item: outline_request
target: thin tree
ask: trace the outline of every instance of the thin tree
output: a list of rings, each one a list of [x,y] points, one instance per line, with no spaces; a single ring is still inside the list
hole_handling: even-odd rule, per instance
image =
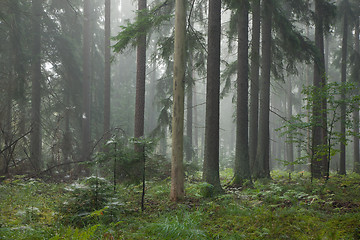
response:
[[[259,126],[258,139],[256,159],[254,170],[254,176],[257,178],[270,177],[269,157],[270,145],[269,118],[270,100],[270,78],[271,60],[272,22],[272,18],[273,4],[272,0],[268,0],[263,2],[262,35],[262,57],[261,61],[262,69],[259,87],[260,88],[259,95],[260,106],[259,113]]]
[[[353,113],[354,131],[354,137],[353,141],[354,147],[354,172],[359,173],[360,173],[360,168],[359,137],[357,136],[359,133],[359,104],[355,104],[357,105],[353,108],[355,109]],[[354,40],[355,42],[355,59],[356,59],[354,79],[359,87],[360,77],[360,43],[359,38],[360,34],[359,27],[359,16],[357,16],[355,22],[355,36]]]
[[[249,157],[248,130],[248,64],[248,22],[249,1],[243,0],[238,11],[238,63],[237,86],[237,100],[236,123],[236,140],[235,163],[233,184],[241,186],[245,180],[251,180],[251,175]]]
[[[83,71],[82,94],[82,161],[88,161],[90,157],[90,143],[91,139],[90,132],[90,36],[90,0],[84,0],[84,8],[83,31]]]
[[[42,4],[42,0],[33,0],[32,3],[32,66],[31,83],[32,81],[31,102],[31,123],[32,127],[31,140],[31,160],[35,171],[39,171],[41,167],[41,129],[41,117],[40,113],[41,105],[41,80],[42,76],[41,71],[41,24]]]
[[[174,60],[173,97],[172,137],[172,154],[171,177],[171,186],[170,199],[173,201],[178,201],[184,198],[184,178],[183,155],[183,143],[184,121],[184,91],[186,48],[186,41],[185,43],[186,35],[186,0],[176,0],[175,13],[175,40],[174,47],[175,51]]]
[[[343,27],[342,48],[341,71],[341,83],[344,84],[346,83],[347,73],[346,75],[347,67],[347,45],[348,39],[347,41],[348,35],[348,16],[349,12],[348,11],[349,5],[348,0],[344,0],[343,3]],[[343,139],[344,140],[340,142],[340,165],[339,174],[345,175],[346,173],[346,149],[345,142],[346,134],[345,136],[346,126],[346,104],[342,102],[340,112],[341,110],[340,132]],[[345,91],[342,91],[341,95],[341,99],[345,102],[346,95]]]
[[[110,90],[111,78],[110,49],[110,38],[111,32],[110,27],[111,1],[109,0],[105,0],[105,61],[104,82],[104,133],[105,141],[109,139],[110,137]]]
[[[221,0],[209,0],[208,27],[208,46],[207,69],[206,108],[205,139],[204,161],[203,166],[203,180],[213,185],[216,192],[222,191],[219,174],[219,111],[220,73],[220,51],[221,29]]]

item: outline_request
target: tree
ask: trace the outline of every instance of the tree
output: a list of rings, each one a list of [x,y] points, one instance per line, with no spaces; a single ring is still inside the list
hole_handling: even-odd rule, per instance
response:
[[[250,98],[249,131],[249,155],[251,167],[252,168],[255,162],[257,149],[258,129],[258,122],[259,100],[259,78],[260,44],[260,13],[261,9],[260,0],[253,0],[252,3],[252,32],[251,51],[250,60],[251,58],[250,81]]]
[[[251,175],[249,157],[248,130],[248,64],[248,17],[249,1],[242,1],[238,13],[238,60],[237,91],[237,100],[236,123],[236,140],[235,163],[233,185],[242,185],[245,180],[251,181]]]
[[[110,19],[111,7],[111,1],[109,0],[105,0],[105,55],[105,65],[104,86],[104,130],[103,128],[104,133],[105,141],[110,139],[110,91],[111,85],[110,87],[111,81],[111,66],[110,59],[111,61],[110,50],[110,38],[111,32],[110,25],[111,17]]]
[[[347,60],[348,28],[348,20],[349,8],[349,4],[348,0],[345,0],[341,3],[343,3],[343,27],[342,48],[341,70],[341,81],[343,84],[346,83],[347,73],[346,74],[347,68]],[[345,175],[346,173],[346,154],[345,149],[346,151],[345,143],[342,141],[340,144],[340,165],[339,174]],[[344,138],[345,137],[346,125],[345,121],[346,105],[344,102],[341,106],[341,114],[342,118],[341,123],[341,134]],[[341,99],[345,102],[346,95],[346,91],[341,94]]]
[[[90,68],[90,43],[91,39],[90,28],[90,14],[91,16],[90,9],[91,9],[90,4],[90,0],[84,0],[83,5],[84,3],[84,8],[83,31],[83,71],[82,94],[82,161],[88,161],[90,158],[90,143],[91,139],[90,128]]]
[[[270,177],[269,160],[269,150],[270,142],[269,121],[270,97],[270,80],[271,58],[272,26],[272,22],[273,0],[263,2],[263,10],[262,33],[262,58],[261,63],[262,69],[259,87],[260,89],[260,95],[259,99],[260,103],[259,118],[259,124],[258,141],[257,148],[256,161],[254,169],[254,176],[257,178]]]
[[[220,51],[221,29],[221,0],[209,0],[208,27],[208,48],[207,67],[206,102],[206,112],[205,135],[205,145],[203,169],[203,180],[214,186],[214,192],[222,191],[221,187],[219,173],[219,103],[220,81]]]
[[[175,11],[175,22],[174,63],[173,93],[173,106],[172,129],[172,154],[171,177],[171,186],[170,199],[173,201],[178,201],[184,198],[184,178],[183,155],[183,141],[184,119],[184,93],[185,71],[185,65],[186,45],[185,41],[186,37],[186,0],[176,0]]]
[[[325,98],[320,95],[314,98],[313,108],[314,122],[312,130],[312,143],[311,172],[312,177],[317,178],[326,177],[328,170],[328,161],[327,154],[324,154],[321,148],[323,146],[327,143],[327,131],[326,133],[327,125],[327,113],[326,108],[327,102],[326,98]],[[325,63],[324,52],[324,8],[323,10],[325,4],[323,0],[315,0],[315,44],[318,50],[318,54],[314,62],[314,70],[313,83],[314,87],[319,88],[318,92],[322,91],[321,89],[325,87],[326,83]]]
[[[354,138],[353,142],[354,146],[354,172],[359,173],[360,173],[360,166],[359,145],[359,136],[358,138],[359,130],[359,103],[354,106],[353,118],[354,126]],[[360,51],[359,32],[360,34],[359,27],[359,17],[360,16],[356,17],[355,26],[355,39],[354,37],[355,45],[355,59],[356,59],[354,67],[354,80],[357,84],[357,86],[359,86],[360,78]],[[357,95],[359,92],[359,90],[357,90]]]
[[[35,171],[39,171],[41,167],[41,117],[40,113],[41,107],[41,81],[42,77],[41,70],[41,26],[42,4],[42,0],[33,0],[32,3],[32,63],[32,67],[31,80],[32,84],[31,99],[31,123],[32,127],[31,140],[31,160]]]

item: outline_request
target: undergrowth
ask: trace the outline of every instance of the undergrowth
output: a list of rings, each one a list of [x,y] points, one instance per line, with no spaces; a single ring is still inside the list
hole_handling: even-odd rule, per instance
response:
[[[46,183],[35,179],[25,180],[22,176],[0,183],[0,239],[142,239],[341,239],[360,239],[360,175],[350,174],[346,176],[332,175],[328,181],[320,180],[311,181],[307,172],[289,173],[274,170],[271,180],[256,180],[251,188],[225,188],[225,195],[212,195],[211,185],[202,183],[198,173],[188,177],[186,184],[186,198],[178,204],[169,201],[170,179],[147,181],[145,209],[142,213],[140,205],[142,189],[140,185],[117,185],[115,193],[112,184],[105,179],[93,177],[69,184]],[[232,171],[227,169],[221,175],[223,184],[231,181]]]

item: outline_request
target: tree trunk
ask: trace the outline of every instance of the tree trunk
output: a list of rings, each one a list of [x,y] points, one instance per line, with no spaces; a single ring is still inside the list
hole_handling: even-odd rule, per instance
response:
[[[252,10],[253,8],[252,19],[252,34],[251,55],[250,84],[250,106],[249,137],[249,149],[250,165],[252,169],[255,163],[257,149],[258,131],[258,123],[259,101],[259,78],[260,44],[260,11],[261,9],[260,4],[260,0],[254,0]]]
[[[91,37],[90,32],[90,0],[84,0],[84,4],[83,37],[83,64],[82,101],[82,161],[90,161],[90,143],[91,139],[90,128],[90,72],[90,41]]]
[[[110,139],[111,135],[110,130],[110,101],[111,95],[110,97],[111,91],[110,92],[111,87],[111,66],[110,59],[111,61],[110,44],[111,30],[110,25],[111,19],[110,17],[111,11],[110,12],[111,7],[111,0],[105,0],[105,60],[104,83],[104,130],[103,128],[104,134],[104,138],[105,142]]]
[[[41,77],[42,79],[41,70],[41,24],[42,4],[42,0],[33,0],[32,3],[32,41],[33,39],[32,48],[32,73],[31,80],[32,84],[31,101],[31,110],[32,112],[31,117],[32,119],[31,124],[32,128],[31,139],[31,160],[35,171],[39,171],[41,167],[42,160],[41,159],[41,119],[40,111],[41,107]]]
[[[328,163],[327,154],[324,154],[321,148],[327,144],[327,122],[326,104],[327,100],[323,97],[318,94],[317,93],[323,92],[322,88],[324,88],[326,84],[324,50],[324,29],[323,25],[322,0],[315,0],[315,44],[319,51],[319,56],[315,59],[314,68],[314,74],[313,83],[314,87],[320,89],[317,91],[313,105],[313,120],[314,118],[312,133],[312,145],[311,170],[311,174],[313,178],[317,178],[326,177],[328,170]]]
[[[236,140],[235,163],[233,184],[241,186],[244,182],[244,180],[251,180],[251,175],[249,157],[248,132],[248,64],[248,15],[249,1],[242,1],[243,6],[238,11],[239,18],[238,23],[238,64],[237,87],[237,95],[236,130]]]
[[[340,130],[342,141],[340,141],[340,167],[339,174],[344,175],[346,174],[346,149],[345,145],[346,133],[346,104],[342,102],[341,107],[341,119],[340,124],[341,122]],[[343,29],[342,50],[341,72],[341,83],[344,84],[346,83],[347,60],[347,45],[348,31],[348,27],[347,10],[348,4],[347,0],[345,0],[345,10],[343,18]],[[341,98],[344,102],[346,99],[346,92],[343,90],[341,93]]]
[[[204,156],[203,179],[208,183],[213,185],[216,192],[218,191],[222,191],[220,182],[219,171],[219,111],[220,73],[220,51],[221,29],[221,0],[209,0],[208,27],[208,47],[207,70],[207,79],[206,102],[206,113],[205,136],[205,149]]]
[[[145,101],[145,89],[146,67],[146,35],[144,34],[138,37],[137,44],[137,61],[136,84],[136,96],[135,105],[134,138],[140,138],[144,136],[144,123]],[[143,10],[147,8],[147,0],[138,0],[138,9],[139,11]],[[135,151],[140,153],[144,151],[143,147],[139,144],[135,144]],[[140,15],[139,13],[139,17],[143,17]]]
[[[359,133],[359,104],[356,104],[354,109],[353,115],[354,129],[354,133],[355,133],[353,142],[354,146],[354,172],[359,173],[360,173],[360,168],[359,139],[357,136]],[[359,86],[360,80],[360,55],[359,28],[359,17],[356,18],[355,29],[355,49],[356,59],[357,59],[355,67],[358,70],[356,71],[357,75],[355,77],[357,86]],[[357,94],[359,94],[359,91],[357,91]]]
[[[271,44],[272,38],[271,34],[272,26],[272,11],[273,5],[272,0],[267,0],[269,1],[264,1],[263,9],[262,36],[262,69],[260,83],[260,99],[259,126],[258,142],[257,147],[256,164],[254,168],[254,177],[259,178],[270,177],[269,160],[269,147],[270,143],[269,122],[270,94],[270,79],[271,57]]]
[[[186,151],[186,162],[190,163],[192,161],[193,155],[193,148],[192,144],[193,132],[193,104],[193,80],[192,59],[190,59],[189,66],[189,78],[191,77],[188,82],[187,95],[187,115],[186,134],[187,138]]]
[[[195,106],[193,110],[194,112],[194,144],[195,154],[194,159],[196,166],[198,163],[199,150],[199,146],[198,142],[199,140],[198,133],[198,115],[197,104],[198,104],[197,100],[196,85],[194,85],[193,90],[193,105]]]
[[[186,7],[185,9],[186,1],[184,0],[176,0],[175,25],[175,40],[174,47],[175,51],[174,62],[174,71],[173,86],[174,96],[172,126],[172,155],[171,178],[171,186],[170,199],[173,201],[178,201],[184,198],[184,178],[183,155],[183,140],[184,118],[184,91],[185,69],[186,41],[185,43],[186,35]]]
[[[294,170],[294,164],[293,166],[294,158],[294,153],[293,138],[291,133],[289,133],[287,137],[287,159],[286,159],[289,163],[290,164],[288,168],[290,172],[293,172]],[[287,104],[287,118],[290,123],[292,118],[293,112],[292,114],[293,101],[292,88],[292,84],[291,79],[288,80],[288,84],[287,97],[288,97]]]

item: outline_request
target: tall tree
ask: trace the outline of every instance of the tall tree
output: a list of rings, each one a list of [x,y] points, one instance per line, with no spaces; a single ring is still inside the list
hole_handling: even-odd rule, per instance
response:
[[[90,130],[90,48],[90,42],[91,38],[90,33],[90,0],[84,0],[83,5],[84,3],[84,8],[83,31],[83,71],[82,94],[82,160],[85,161],[89,160],[90,156],[90,143],[91,139]]]
[[[360,160],[359,139],[357,135],[359,132],[359,104],[355,104],[357,105],[353,108],[355,109],[353,113],[354,131],[354,138],[353,142],[354,146],[354,172],[359,173],[360,173]],[[354,39],[355,43],[355,57],[356,61],[354,67],[354,80],[357,84],[359,87],[360,79],[360,43],[359,38],[360,34],[359,27],[359,18],[360,16],[357,16],[355,22],[355,35]],[[359,93],[358,91],[357,94]]]
[[[251,180],[251,175],[249,157],[248,130],[248,64],[248,22],[249,1],[242,0],[238,12],[238,63],[237,86],[237,100],[236,123],[236,140],[235,163],[233,185],[242,185],[245,180]]]
[[[294,161],[294,153],[293,138],[291,133],[290,132],[287,136],[287,146],[286,144],[287,150],[287,160],[290,164],[288,169],[289,169],[290,173],[294,171],[294,165],[292,164]],[[288,87],[286,95],[287,95],[287,102],[286,100],[287,106],[287,117],[288,121],[291,121],[293,113],[292,108],[293,110],[293,101],[292,84],[292,80],[290,79],[288,79],[288,84],[287,82]]]
[[[105,50],[104,48],[105,54],[105,62],[104,83],[104,130],[103,128],[105,140],[108,140],[110,137],[110,91],[111,78],[110,49],[110,40],[111,30],[110,26],[111,18],[110,13],[111,15],[111,0],[105,0]]]
[[[205,145],[203,169],[203,180],[214,186],[215,191],[220,191],[222,190],[220,182],[219,171],[219,111],[220,73],[220,51],[221,29],[221,0],[209,0],[208,27],[208,46],[207,69],[206,106],[205,140]]]
[[[256,160],[254,168],[254,176],[258,178],[266,177],[270,177],[269,160],[270,143],[269,120],[270,98],[270,77],[271,61],[272,23],[273,0],[268,0],[268,1],[264,1],[263,6],[262,15],[263,13],[262,22],[262,57],[261,61],[262,69],[259,87],[260,88],[259,95],[260,106],[259,113],[259,127]]]
[[[256,154],[257,150],[258,128],[258,122],[259,100],[259,78],[260,44],[260,15],[261,9],[260,0],[253,0],[252,3],[252,33],[251,50],[251,54],[250,85],[250,98],[249,131],[249,154],[251,169],[255,162]]]
[[[341,83],[344,84],[346,83],[347,73],[346,74],[347,68],[347,60],[348,28],[348,20],[349,8],[349,4],[348,0],[345,0],[342,2],[343,6],[343,25],[342,48],[341,71]],[[346,104],[342,102],[341,107],[341,111],[340,132],[342,136],[343,140],[343,141],[340,142],[340,165],[339,174],[345,175],[346,173],[346,149],[345,144],[346,132]],[[341,99],[345,102],[346,95],[346,91],[342,91],[341,95]]]
[[[186,35],[186,0],[176,0],[175,11],[175,37],[174,50],[175,48],[174,63],[173,93],[173,106],[172,129],[172,154],[171,177],[171,186],[170,199],[173,201],[177,201],[183,199],[185,193],[184,190],[184,178],[183,155],[184,110],[184,88],[185,76],[186,42],[185,43]]]
[[[42,4],[42,0],[33,0],[32,3],[32,67],[31,80],[32,84],[31,99],[31,116],[32,120],[31,122],[32,126],[31,141],[31,158],[32,164],[35,170],[39,171],[41,167],[41,141],[41,117],[40,113],[41,107],[41,80],[42,76],[41,71],[41,26]]]
[[[137,55],[136,62],[137,60],[136,81],[136,96],[135,105],[134,138],[140,138],[144,136],[144,124],[145,102],[145,89],[146,67],[146,34],[144,33],[139,36],[137,40]],[[144,11],[147,7],[147,0],[138,0],[138,4],[139,18],[144,17]],[[143,147],[136,143],[135,148],[136,152],[140,152],[144,151]]]
[[[193,133],[193,82],[193,65],[191,57],[190,56],[189,63],[190,67],[188,68],[189,70],[188,79],[189,79],[188,83],[187,92],[187,111],[186,132],[186,138],[187,136],[186,145],[186,160],[188,163],[192,161],[193,149],[192,145]]]
[[[314,121],[312,132],[312,142],[311,173],[312,177],[316,178],[325,177],[327,173],[328,169],[328,163],[327,154],[324,154],[322,150],[323,146],[327,144],[327,126],[326,99],[320,94],[317,95],[313,104],[313,115]],[[320,93],[326,84],[325,62],[324,51],[324,11],[323,13],[324,0],[315,0],[315,44],[318,50],[318,54],[314,62],[314,71],[313,84],[315,88],[320,89],[316,92]]]

